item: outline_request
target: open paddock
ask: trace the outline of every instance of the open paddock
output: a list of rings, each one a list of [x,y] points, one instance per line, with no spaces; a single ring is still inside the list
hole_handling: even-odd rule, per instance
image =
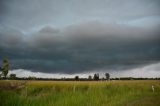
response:
[[[160,106],[160,80],[126,80],[98,81],[42,81],[26,80],[28,81],[22,80],[23,81],[17,80],[0,80],[0,106]],[[154,86],[154,91],[152,90],[152,86]]]

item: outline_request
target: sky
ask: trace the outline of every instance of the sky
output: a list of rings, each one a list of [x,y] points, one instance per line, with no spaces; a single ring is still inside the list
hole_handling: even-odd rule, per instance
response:
[[[160,0],[0,0],[0,59],[2,64],[3,58],[8,57],[10,64],[10,73],[15,73],[20,77],[28,76],[45,77],[55,77],[59,78],[65,76],[72,77],[75,75],[80,75],[80,77],[86,77],[91,74],[98,73],[102,74],[105,73],[110,73],[114,77],[160,77],[160,4]]]

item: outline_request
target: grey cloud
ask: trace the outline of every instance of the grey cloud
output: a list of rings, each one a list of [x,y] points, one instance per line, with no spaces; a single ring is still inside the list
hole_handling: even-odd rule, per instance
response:
[[[20,46],[20,43],[23,39],[22,35],[23,35],[20,31],[13,29],[9,29],[1,31],[0,32],[0,38],[1,42],[0,40],[0,46],[7,47],[5,48],[10,48]]]
[[[99,16],[103,16],[107,15],[112,17],[110,18],[115,18],[115,19],[119,18],[126,19],[131,19],[135,18],[155,15],[159,14],[159,6],[160,2],[157,0],[156,0],[153,2],[150,0],[140,0],[142,1],[136,0],[132,1],[124,0],[118,0],[120,1],[114,0],[102,0],[100,1],[96,0],[92,0],[92,2],[89,0],[82,0],[78,2],[75,1],[73,7],[76,8],[72,11],[74,11],[78,14],[82,15]],[[85,5],[84,3],[85,1]]]
[[[7,33],[3,33],[0,37],[1,40],[6,35],[6,39],[12,38],[10,42],[17,40],[21,46],[12,46],[12,43],[8,43],[2,40],[1,43],[6,43],[13,48],[7,48],[0,44],[0,47],[3,49],[0,56],[1,60],[5,55],[9,57],[11,61],[11,68],[14,69],[21,68],[25,69],[29,69],[33,71],[49,72],[56,73],[76,73],[97,70],[120,70],[131,69],[137,67],[143,66],[148,64],[155,63],[160,61],[160,42],[159,44],[160,39],[159,35],[154,31],[150,31],[142,29],[138,29],[133,27],[129,27],[124,25],[110,24],[105,24],[98,22],[90,22],[88,23],[70,26],[60,30],[55,28],[49,27],[45,27],[41,29],[41,30],[37,32],[32,34],[25,39],[21,39],[22,36],[18,36],[17,33],[17,38],[12,35],[14,33],[6,34],[10,32],[8,30]]]
[[[35,0],[31,1],[27,0],[0,0],[0,59],[7,57],[10,59],[11,65],[11,69],[16,69],[20,68],[35,71],[59,73],[74,73],[99,70],[126,70],[142,66],[160,61],[160,37],[159,33],[160,23],[159,19],[160,15],[159,8],[160,4],[159,0],[100,0],[67,0]]]
[[[50,26],[48,26],[43,28],[38,32],[42,33],[46,33],[44,34],[51,33],[52,34],[60,32],[59,31],[59,29],[53,28]]]
[[[50,25],[60,26],[64,26],[76,23],[77,22],[88,21],[92,20],[113,21],[122,21],[133,20],[146,17],[155,16],[160,16],[159,9],[160,4],[159,0],[129,0],[131,1],[125,0],[100,0],[102,1],[96,0],[68,0],[70,1],[62,0],[59,1],[55,0],[35,0],[31,1],[25,0],[1,0],[0,5],[0,20],[1,24],[9,26],[13,26],[18,28],[22,30],[30,29],[32,27],[37,27],[41,25],[52,24]]]

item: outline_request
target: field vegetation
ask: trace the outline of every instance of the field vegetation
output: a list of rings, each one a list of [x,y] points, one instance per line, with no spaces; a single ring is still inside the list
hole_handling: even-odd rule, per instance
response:
[[[35,81],[27,80],[29,81],[4,80],[0,80],[0,106],[160,106],[160,81],[158,80],[128,80],[120,81],[122,80],[102,81]],[[154,86],[154,91],[153,93],[152,86]]]

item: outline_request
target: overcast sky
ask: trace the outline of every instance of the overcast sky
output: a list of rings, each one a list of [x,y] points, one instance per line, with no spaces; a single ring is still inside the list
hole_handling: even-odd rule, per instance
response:
[[[71,75],[82,74],[87,76],[90,73],[103,73],[108,72],[113,74],[113,76],[131,76],[159,77],[156,75],[160,75],[160,70],[159,66],[160,60],[160,0],[0,0],[0,61],[5,57],[9,58],[10,64],[10,68],[14,73],[17,72],[26,73],[30,75],[42,76],[43,75],[50,77],[50,73],[57,75]],[[145,68],[152,66],[151,70]],[[40,74],[34,74],[36,73],[42,73]]]

